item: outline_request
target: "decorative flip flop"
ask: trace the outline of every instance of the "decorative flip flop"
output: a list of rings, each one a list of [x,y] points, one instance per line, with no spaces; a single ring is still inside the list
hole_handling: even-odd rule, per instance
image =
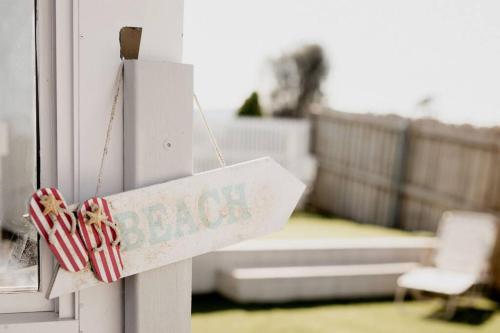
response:
[[[118,226],[114,221],[110,212],[108,202],[102,198],[93,198],[83,203],[77,213],[80,233],[89,255],[92,268],[98,280],[109,283],[117,280],[121,278],[123,269],[123,263],[120,251],[120,236]]]
[[[42,188],[32,195],[29,204],[29,214],[33,223],[41,236],[46,240],[51,250],[62,268],[71,272],[77,272],[86,267],[89,260],[85,247],[76,229],[77,222],[73,212],[69,211],[64,199],[59,191],[54,188]]]

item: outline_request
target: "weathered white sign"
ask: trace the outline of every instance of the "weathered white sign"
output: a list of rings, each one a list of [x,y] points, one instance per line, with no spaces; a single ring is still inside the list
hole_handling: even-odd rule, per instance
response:
[[[238,242],[268,234],[283,227],[292,213],[305,188],[304,184],[273,160],[269,158],[263,158],[172,181],[106,197],[112,214],[120,229],[122,241],[123,277],[128,276],[219,249]],[[95,278],[90,269],[88,268],[74,274],[59,268],[55,275],[47,296],[52,298],[102,283]]]

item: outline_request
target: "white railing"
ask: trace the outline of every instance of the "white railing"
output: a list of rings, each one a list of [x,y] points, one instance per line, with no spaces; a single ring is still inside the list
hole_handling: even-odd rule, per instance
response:
[[[278,119],[274,118],[239,118],[234,117],[224,119],[208,118],[209,124],[217,140],[227,164],[229,165],[261,157],[270,156],[300,179],[310,188],[316,174],[316,159],[309,153],[310,137],[310,122],[306,120]],[[200,117],[195,114],[194,121],[193,146],[194,172],[201,172],[219,167],[219,163],[211,143],[206,129]]]

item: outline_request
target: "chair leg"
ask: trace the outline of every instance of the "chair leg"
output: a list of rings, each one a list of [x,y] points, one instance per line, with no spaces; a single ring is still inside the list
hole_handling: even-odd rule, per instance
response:
[[[420,301],[424,299],[422,292],[423,291],[417,290],[411,290],[411,294],[414,298],[416,300]]]
[[[458,300],[459,300],[458,296],[454,295],[452,296],[450,296],[446,302],[445,317],[447,320],[452,319],[456,312],[458,305]]]
[[[395,295],[394,302],[397,306],[398,310],[402,315],[403,313],[404,315],[405,311],[403,304],[407,290],[406,288],[400,287],[398,286],[396,289]]]
[[[401,303],[403,302],[406,295],[407,289],[402,287],[397,286],[399,287],[396,288],[394,302],[397,303]]]

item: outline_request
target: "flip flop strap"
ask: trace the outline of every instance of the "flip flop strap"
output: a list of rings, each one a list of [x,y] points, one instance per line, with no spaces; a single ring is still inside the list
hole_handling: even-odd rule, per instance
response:
[[[101,221],[101,223],[103,223],[115,231],[115,238],[112,242],[111,244],[112,246],[116,246],[120,244],[121,240],[119,229],[116,223],[112,223],[107,219]],[[96,226],[95,228],[98,234],[100,241],[100,246],[97,246],[93,248],[94,253],[95,252],[99,252],[103,250],[104,245],[106,242],[104,235],[102,231],[102,228]]]
[[[72,212],[64,208],[59,207],[58,210],[58,214],[56,215],[53,213],[49,214],[50,218],[53,223],[53,224],[52,228],[50,228],[48,236],[48,240],[50,244],[54,245],[55,243],[55,234],[60,223],[57,217],[58,216],[62,213],[70,216],[71,222],[71,228],[70,232],[72,236],[75,234],[76,230],[77,223],[75,218]]]

